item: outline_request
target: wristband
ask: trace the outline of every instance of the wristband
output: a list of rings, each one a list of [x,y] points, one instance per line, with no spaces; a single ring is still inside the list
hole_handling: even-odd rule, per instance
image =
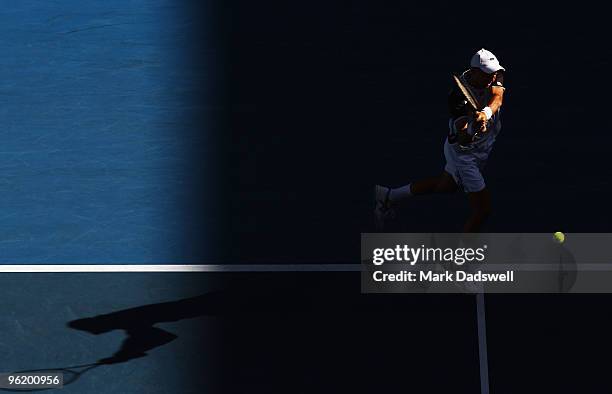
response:
[[[487,106],[488,107],[483,108],[482,112],[484,112],[486,116],[487,121],[490,120],[493,114],[491,108]]]

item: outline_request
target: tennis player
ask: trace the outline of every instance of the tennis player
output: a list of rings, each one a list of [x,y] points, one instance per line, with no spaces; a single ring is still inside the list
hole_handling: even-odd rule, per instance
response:
[[[469,68],[460,75],[460,79],[480,104],[479,111],[473,111],[459,88],[453,85],[448,97],[449,119],[449,132],[444,144],[444,152],[446,163],[444,170],[439,176],[413,182],[397,188],[392,188],[379,185],[375,185],[375,220],[377,229],[382,230],[387,220],[395,216],[394,207],[402,201],[415,196],[437,193],[452,193],[460,189],[467,193],[471,212],[463,228],[463,232],[479,232],[491,211],[491,198],[483,177],[482,171],[501,128],[500,109],[503,102],[504,88],[504,69],[494,54],[484,48],[473,54]]]

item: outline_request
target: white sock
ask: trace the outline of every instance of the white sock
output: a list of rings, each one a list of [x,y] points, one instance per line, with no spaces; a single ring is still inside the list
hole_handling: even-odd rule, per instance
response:
[[[392,189],[391,190],[389,196],[389,200],[394,203],[404,199],[406,199],[413,196],[411,192],[411,185],[409,184],[398,188]]]

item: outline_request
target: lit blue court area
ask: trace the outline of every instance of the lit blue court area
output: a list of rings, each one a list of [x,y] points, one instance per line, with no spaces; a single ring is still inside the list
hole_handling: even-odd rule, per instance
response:
[[[197,193],[207,176],[207,114],[210,109],[203,94],[205,76],[214,78],[205,60],[194,58],[195,45],[199,45],[201,56],[214,58],[214,51],[206,52],[206,35],[195,38],[206,19],[188,3],[159,0],[115,1],[23,1],[5,4],[0,15],[0,125],[0,262],[4,264],[35,263],[131,263],[188,262],[202,259],[204,225],[198,209],[206,203],[204,195]]]

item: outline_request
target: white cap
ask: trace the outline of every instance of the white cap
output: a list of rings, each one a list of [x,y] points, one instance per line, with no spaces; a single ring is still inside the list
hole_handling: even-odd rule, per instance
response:
[[[483,48],[474,54],[472,58],[470,63],[471,67],[475,67],[480,69],[486,73],[491,74],[500,70],[506,71],[500,64],[498,60],[495,55],[491,52]]]

